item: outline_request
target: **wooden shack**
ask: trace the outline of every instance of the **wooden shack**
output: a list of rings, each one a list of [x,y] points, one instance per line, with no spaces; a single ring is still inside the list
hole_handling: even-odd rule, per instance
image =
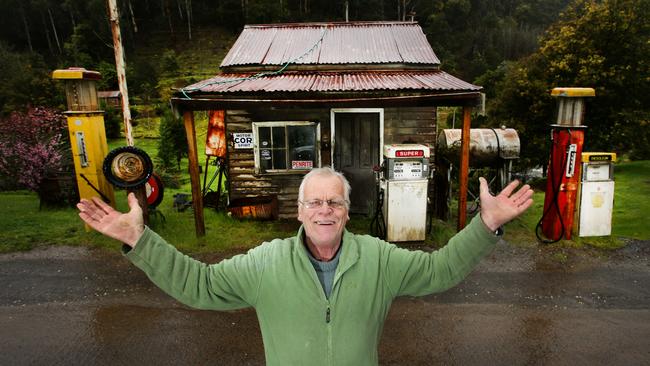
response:
[[[436,107],[442,105],[465,106],[464,121],[469,129],[469,111],[480,99],[480,88],[440,70],[440,62],[417,22],[382,22],[312,23],[255,25],[246,26],[220,66],[222,73],[179,90],[172,98],[172,104],[184,117],[190,147],[195,144],[193,110],[224,110],[227,145],[226,160],[228,169],[230,200],[244,197],[277,196],[279,216],[283,218],[296,217],[298,188],[303,175],[314,167],[331,166],[345,174],[352,185],[351,212],[366,214],[374,207],[376,192],[373,167],[382,163],[382,145],[397,143],[417,143],[429,145],[433,150],[436,139]],[[198,196],[198,173],[195,173],[196,192]]]
[[[113,90],[109,91],[97,91],[98,99],[106,105],[117,110],[121,110],[121,92],[118,90]]]

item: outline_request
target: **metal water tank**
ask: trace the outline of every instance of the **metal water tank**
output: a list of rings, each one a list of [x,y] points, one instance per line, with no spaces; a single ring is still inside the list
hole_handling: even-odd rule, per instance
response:
[[[470,166],[477,167],[492,166],[504,160],[519,159],[520,149],[520,141],[516,130],[511,128],[481,128],[481,129],[470,129],[470,145],[469,152],[470,156],[469,160]],[[444,129],[439,133],[437,144],[439,153],[445,158],[457,166],[459,162],[462,129]]]

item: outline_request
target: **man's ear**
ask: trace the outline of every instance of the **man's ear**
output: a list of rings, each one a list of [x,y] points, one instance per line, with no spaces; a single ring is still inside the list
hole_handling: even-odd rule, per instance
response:
[[[302,208],[299,204],[298,209],[298,215],[297,217],[298,221],[303,222],[302,213]]]

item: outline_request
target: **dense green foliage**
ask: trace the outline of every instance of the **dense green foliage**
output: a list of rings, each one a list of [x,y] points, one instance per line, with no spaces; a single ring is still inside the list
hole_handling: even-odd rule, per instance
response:
[[[185,131],[181,120],[175,117],[171,111],[167,110],[163,114],[160,125],[160,136],[157,159],[158,165],[165,168],[175,168],[180,169],[180,162],[183,157],[187,155],[187,141],[185,137]]]
[[[178,74],[175,50],[159,49],[155,57],[139,57],[140,49],[148,44],[155,35],[165,34],[178,51],[184,42],[192,42],[202,27],[222,27],[236,33],[244,24],[313,21],[339,21],[352,20],[409,20],[411,15],[421,24],[434,48],[442,58],[445,69],[470,80],[497,66],[503,60],[512,60],[533,52],[537,45],[537,38],[557,17],[569,0],[499,0],[486,2],[481,0],[443,0],[432,2],[413,0],[337,0],[333,2],[319,0],[279,1],[265,0],[247,1],[225,0],[218,2],[203,0],[172,0],[150,1],[117,0],[123,39],[127,52],[128,78],[136,95],[156,88],[159,74]],[[106,13],[107,0],[31,0],[27,1],[5,0],[0,5],[0,21],[4,26],[0,31],[0,38],[21,52],[42,54],[51,67],[82,66],[102,71],[105,78],[101,86],[107,88],[116,88],[115,73],[108,70],[113,61],[111,45],[112,37]]]
[[[578,0],[569,7],[559,22],[553,25],[543,37],[539,50],[532,55],[517,62],[506,64],[491,76],[496,98],[491,105],[490,114],[494,125],[505,124],[517,128],[526,144],[524,156],[530,165],[543,164],[546,158],[549,124],[554,123],[556,102],[548,93],[555,86],[582,86],[596,88],[596,97],[588,103],[585,121],[587,126],[585,150],[590,151],[615,151],[619,153],[630,153],[631,158],[650,159],[650,47],[650,2],[643,0]]]
[[[328,2],[321,0],[239,1],[175,0],[147,1],[118,0],[123,41],[126,49],[127,74],[134,124],[141,116],[151,122],[160,116],[174,88],[211,76],[243,24],[256,23],[318,21],[336,21],[351,20],[404,20],[414,14],[442,62],[443,69],[464,79],[484,86],[488,99],[488,118],[476,118],[475,127],[486,123],[493,126],[505,124],[518,129],[524,147],[522,165],[544,165],[548,149],[548,126],[553,121],[555,102],[547,93],[554,86],[592,86],[598,93],[587,109],[587,149],[615,150],[636,159],[650,156],[650,133],[648,127],[649,43],[648,0],[440,0],[433,2],[414,0],[361,0]],[[117,89],[111,35],[106,9],[107,0],[4,0],[0,5],[0,102],[2,115],[32,105],[64,107],[62,84],[51,81],[48,74],[52,69],[79,66],[100,71],[104,78],[99,84],[100,90]],[[202,52],[193,53],[192,46],[200,43]],[[213,36],[202,34],[204,28]]]

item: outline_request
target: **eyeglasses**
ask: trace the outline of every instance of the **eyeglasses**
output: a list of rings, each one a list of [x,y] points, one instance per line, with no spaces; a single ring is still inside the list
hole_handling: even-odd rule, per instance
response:
[[[317,209],[322,207],[326,203],[329,208],[336,209],[340,209],[347,208],[348,204],[347,200],[330,200],[312,199],[314,200],[302,201],[297,201],[301,204],[308,209]]]

